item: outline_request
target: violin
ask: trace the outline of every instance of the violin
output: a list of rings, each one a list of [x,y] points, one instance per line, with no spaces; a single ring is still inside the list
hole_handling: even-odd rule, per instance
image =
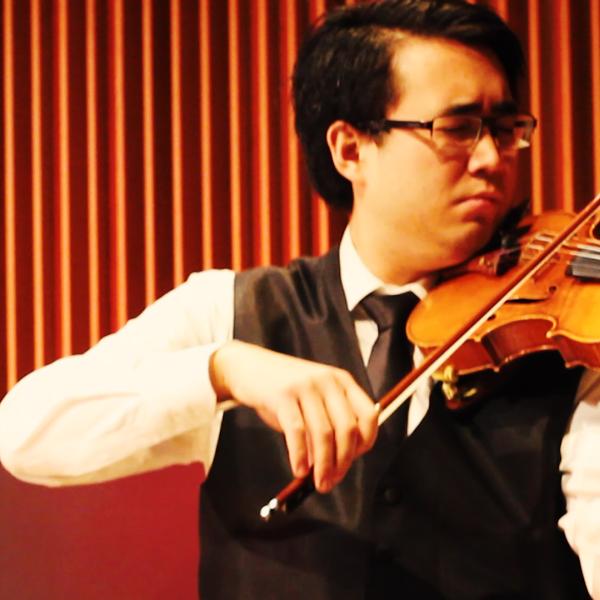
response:
[[[449,408],[460,408],[470,401],[458,389],[457,383],[460,376],[487,370],[498,371],[507,364],[524,355],[547,350],[559,350],[567,367],[578,365],[600,370],[600,193],[576,216],[567,213],[551,212],[521,220],[510,233],[511,242],[503,243],[499,249],[489,251],[442,275],[442,280],[412,312],[407,323],[407,336],[424,354],[424,361],[400,381],[377,402],[379,426],[413,394],[423,379],[430,377],[441,380]],[[273,513],[294,510],[314,489],[311,472],[306,478],[296,478],[259,510],[261,518],[268,521]]]
[[[506,364],[525,355],[546,350],[555,350],[560,353],[567,367],[582,366],[594,369],[600,369],[600,312],[594,309],[600,301],[600,223],[596,214],[595,221],[583,223],[567,241],[559,246],[539,270],[526,276],[505,302],[453,353],[451,362],[434,375],[434,379],[441,381],[448,408],[455,409],[467,406],[478,391],[474,388],[460,389],[459,377],[486,370],[497,372]],[[452,278],[443,280],[414,310],[407,324],[407,337],[427,355],[446,342],[470,316],[488,306],[497,292],[506,288],[515,275],[508,267],[527,266],[554,238],[557,233],[572,223],[574,215],[556,211],[524,219],[516,229],[516,243],[502,249],[484,254],[453,270]]]

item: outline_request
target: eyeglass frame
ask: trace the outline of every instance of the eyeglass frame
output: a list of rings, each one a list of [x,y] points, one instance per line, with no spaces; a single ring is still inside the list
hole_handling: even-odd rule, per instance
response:
[[[364,129],[374,134],[388,132],[394,129],[426,129],[430,131],[430,135],[433,136],[434,123],[436,120],[449,117],[466,117],[480,120],[479,130],[470,147],[461,147],[458,143],[455,147],[468,151],[472,150],[480,140],[484,131],[484,127],[488,129],[498,148],[505,151],[512,151],[522,149],[529,146],[531,137],[537,126],[538,122],[534,116],[528,113],[509,113],[492,116],[462,115],[440,115],[429,121],[402,120],[386,119],[370,121],[359,125],[359,128]],[[527,142],[527,146],[519,147],[500,148],[495,132],[494,124],[497,120],[506,117],[516,117],[518,122],[518,118],[523,118],[530,119],[529,138],[522,140]]]

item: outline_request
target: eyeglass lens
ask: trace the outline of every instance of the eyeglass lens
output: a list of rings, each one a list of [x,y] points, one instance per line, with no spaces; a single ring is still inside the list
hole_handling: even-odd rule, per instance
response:
[[[519,115],[509,115],[485,120],[479,117],[471,116],[445,116],[434,119],[432,126],[432,140],[441,147],[453,146],[458,147],[470,147],[476,143],[482,134],[484,127],[487,125],[499,148],[503,150],[511,150],[524,148],[530,145],[530,140],[534,125],[531,117]]]

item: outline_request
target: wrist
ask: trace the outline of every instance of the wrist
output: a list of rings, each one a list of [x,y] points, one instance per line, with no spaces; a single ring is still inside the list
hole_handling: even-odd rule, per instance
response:
[[[216,395],[217,403],[232,398],[232,394],[228,382],[226,375],[227,371],[227,360],[232,348],[238,343],[234,340],[224,344],[212,353],[209,360],[209,374],[210,382]]]

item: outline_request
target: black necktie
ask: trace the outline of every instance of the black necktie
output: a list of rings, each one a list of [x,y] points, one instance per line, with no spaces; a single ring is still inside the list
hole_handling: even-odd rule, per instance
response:
[[[376,400],[379,399],[412,368],[412,346],[406,336],[406,324],[409,314],[419,301],[417,297],[412,291],[401,294],[384,296],[372,294],[366,297],[361,303],[367,313],[377,324],[379,333],[370,355],[367,366],[367,370]]]

